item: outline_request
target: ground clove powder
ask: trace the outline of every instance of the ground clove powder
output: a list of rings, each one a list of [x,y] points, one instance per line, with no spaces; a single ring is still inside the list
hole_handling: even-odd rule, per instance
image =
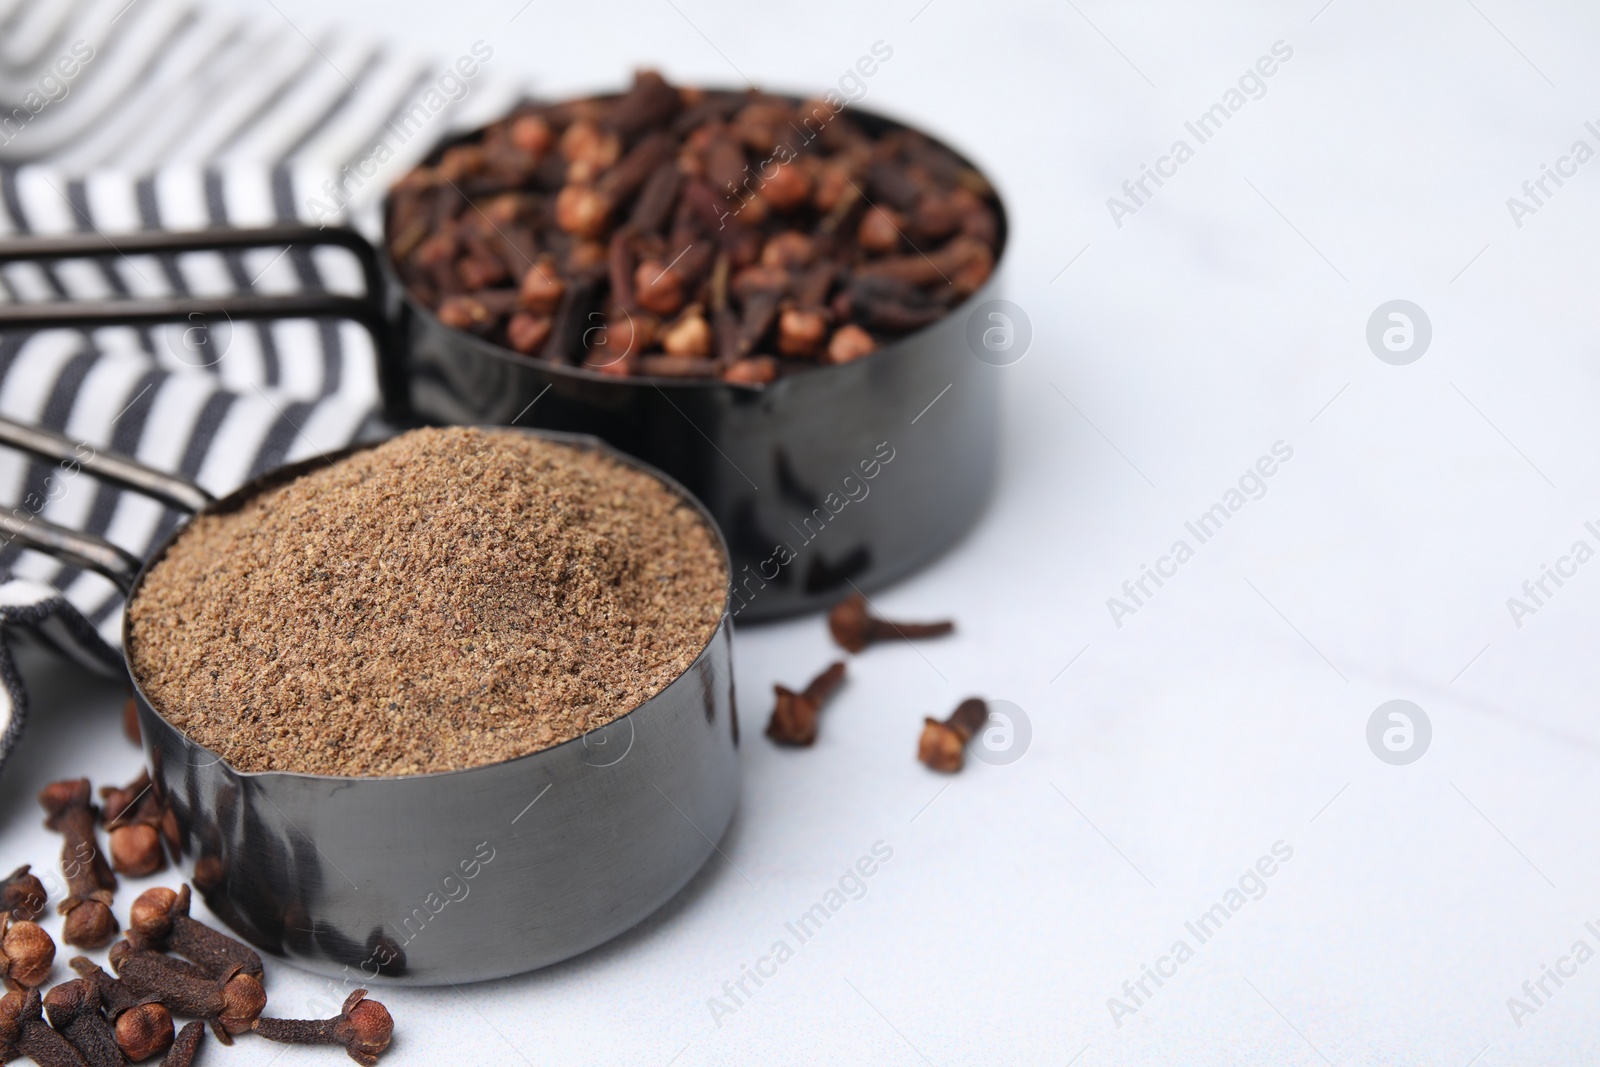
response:
[[[459,769],[511,759],[576,737],[633,709],[684,672],[711,639],[724,607],[728,576],[715,536],[692,506],[654,478],[608,456],[510,430],[418,429],[265,492],[232,513],[199,517],[152,568],[130,608],[130,660],[147,697],[176,727],[242,771],[281,770],[344,776],[403,775]]]

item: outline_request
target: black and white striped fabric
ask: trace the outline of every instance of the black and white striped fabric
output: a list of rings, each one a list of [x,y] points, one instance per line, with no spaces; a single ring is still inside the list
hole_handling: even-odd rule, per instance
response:
[[[0,267],[0,302],[253,292],[360,291],[361,277],[353,257],[334,249],[124,256],[114,253],[118,233],[366,219],[384,187],[452,130],[478,125],[509,108],[521,87],[494,70],[493,48],[469,41],[435,59],[405,55],[343,30],[259,18],[183,0],[0,0],[0,235],[92,233],[107,239],[105,259]],[[119,452],[186,475],[219,495],[264,470],[377,432],[373,345],[359,326],[338,320],[248,323],[201,337],[183,326],[0,332],[0,415],[63,432],[99,450]],[[23,624],[91,665],[115,671],[121,600],[110,582],[6,543],[0,547],[0,630]],[[155,503],[0,449],[0,505],[101,535],[140,555],[171,530],[178,516]],[[16,741],[26,704],[8,654],[0,655],[0,767]]]

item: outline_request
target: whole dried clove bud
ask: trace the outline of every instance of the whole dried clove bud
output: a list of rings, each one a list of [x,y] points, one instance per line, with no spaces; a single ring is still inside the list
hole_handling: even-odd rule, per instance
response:
[[[152,1001],[130,1007],[116,1016],[114,1022],[114,1036],[123,1054],[129,1061],[140,1062],[166,1052],[174,1043],[174,1025],[169,1010],[160,1002]],[[198,1023],[192,1025],[203,1032],[203,1028]]]
[[[865,213],[858,228],[857,239],[862,248],[871,253],[884,254],[897,251],[901,245],[901,238],[906,222],[905,217],[893,209],[875,205]]]
[[[484,332],[492,328],[496,322],[496,317],[482,300],[475,296],[462,294],[448,297],[441,303],[437,313],[440,322],[449,327],[477,332]]]
[[[664,328],[660,340],[665,351],[671,355],[682,356],[705,357],[711,355],[712,337],[711,330],[698,305],[692,305],[680,319]]]
[[[760,260],[762,266],[793,270],[809,265],[813,260],[816,250],[814,242],[803,234],[796,231],[785,231],[770,238],[762,248]]]
[[[79,977],[57,985],[44,995],[43,1006],[51,1025],[73,1045],[91,1067],[125,1067],[124,1057],[111,1026],[101,1014],[101,1001],[95,984]]]
[[[509,132],[509,137],[512,144],[522,151],[536,157],[543,155],[555,141],[554,134],[545,118],[538,115],[523,115],[513,120]]]
[[[796,693],[779,684],[774,686],[776,701],[766,732],[768,737],[780,744],[807,747],[815,743],[818,717],[821,706],[844,679],[847,668],[843,662],[835,662],[812,680],[802,692]]]
[[[954,773],[963,769],[965,744],[984,726],[989,714],[987,704],[979,698],[969,698],[961,703],[947,720],[941,721],[926,717],[924,728],[919,740],[918,759],[932,769],[945,773]]]
[[[765,179],[761,187],[762,195],[775,210],[784,213],[792,212],[805,205],[811,197],[812,191],[811,181],[797,161],[777,166],[772,177]]]
[[[125,1012],[152,1001],[149,996],[136,991],[126,983],[113,977],[87,957],[77,956],[69,960],[69,966],[82,978],[94,985],[99,995],[103,1010],[114,1022]]]
[[[125,940],[113,945],[109,959],[122,981],[134,992],[160,1000],[171,1010],[206,1020],[221,1043],[231,1045],[233,1035],[245,1032],[265,1007],[266,995],[257,979],[235,967],[220,976],[210,977],[191,965],[153,951],[138,949]]]
[[[809,357],[815,355],[828,338],[828,316],[817,309],[790,308],[782,311],[779,318],[778,335],[778,350],[784,355],[798,357]]]
[[[143,822],[118,827],[110,833],[109,849],[114,869],[130,877],[144,877],[163,869],[165,864],[159,832],[155,826]]]
[[[40,792],[38,800],[47,813],[46,827],[61,833],[64,838],[62,864],[70,895],[57,906],[66,917],[63,932],[65,943],[84,948],[101,948],[114,937],[118,927],[110,908],[116,886],[116,878],[96,842],[95,831],[97,815],[88,778],[53,782]]]
[[[0,1064],[20,1056],[26,1056],[42,1067],[89,1067],[83,1057],[64,1036],[51,1028],[42,1016],[42,1001],[37,988],[24,991],[13,991],[0,998]]]
[[[554,319],[545,315],[536,315],[522,310],[513,315],[507,326],[507,338],[511,347],[519,352],[531,355],[537,353],[544,345],[551,335]]]
[[[104,825],[109,835],[109,850],[113,868],[119,873],[132,877],[145,877],[165,867],[159,828],[166,811],[154,791],[147,770],[125,787],[101,787]]]
[[[55,956],[56,946],[49,934],[34,922],[12,920],[9,915],[0,914],[0,977],[8,988],[15,990],[41,986],[48,980]]]
[[[510,272],[502,259],[478,255],[468,255],[457,264],[458,277],[466,290],[478,290],[493,286],[505,280]]]
[[[877,349],[876,342],[865,329],[852,323],[843,326],[836,330],[830,339],[823,358],[826,363],[836,364],[850,362],[870,354]]]
[[[828,625],[835,642],[848,651],[858,654],[872,643],[897,637],[909,639],[942,636],[951,633],[954,628],[953,622],[915,623],[893,622],[876,618],[869,614],[866,600],[863,594],[857,593],[833,607],[829,614]]]
[[[557,224],[563,230],[582,237],[595,238],[604,234],[612,205],[611,199],[604,193],[590,185],[573,183],[565,186],[557,196],[555,211]]]
[[[613,165],[620,155],[621,143],[617,135],[603,130],[595,123],[587,119],[579,119],[571,124],[563,133],[559,141],[560,155],[570,163],[577,163],[598,172]]]
[[[177,1034],[166,1057],[160,1067],[192,1067],[205,1033],[204,1025],[199,1022],[192,1022],[185,1025]]]
[[[756,385],[770,383],[776,379],[778,370],[777,361],[771,356],[759,355],[739,359],[729,365],[722,375],[723,380],[741,384]]]
[[[104,824],[108,828],[120,822],[135,821],[145,814],[148,808],[160,808],[153,794],[152,784],[148,771],[144,771],[125,787],[104,786],[99,790],[102,801],[101,814]]]
[[[541,256],[524,276],[518,292],[518,301],[521,308],[536,315],[551,315],[559,305],[566,286],[559,278],[555,261],[547,256]]]
[[[639,306],[657,315],[666,316],[675,314],[682,305],[684,298],[684,279],[676,270],[653,259],[647,259],[640,262],[634,273],[635,296]]]
[[[265,976],[260,956],[247,945],[190,917],[191,893],[187,884],[176,891],[163,887],[155,887],[144,892],[136,899],[130,910],[127,940],[135,949],[172,952],[187,959],[206,975],[217,978],[236,968],[259,981]]]
[[[788,125],[791,121],[790,108],[775,101],[756,100],[746,105],[734,117],[731,125],[733,131],[747,147],[759,153],[771,153],[776,147],[781,137],[786,135]]]
[[[488,156],[486,150],[480,145],[456,145],[443,152],[438,168],[438,172],[441,178],[448,182],[458,183],[464,179],[483,172],[488,165]]]
[[[30,872],[30,865],[24,864],[0,882],[0,911],[19,921],[35,921],[44,914],[48,898],[42,882]]]
[[[257,1034],[271,1041],[299,1044],[324,1044],[344,1047],[351,1058],[364,1067],[375,1065],[380,1054],[387,1049],[392,1039],[393,1021],[389,1012],[380,1002],[367,999],[366,989],[358,989],[347,998],[338,1017],[324,1020],[293,1020],[262,1018],[255,1020],[253,1028]]]

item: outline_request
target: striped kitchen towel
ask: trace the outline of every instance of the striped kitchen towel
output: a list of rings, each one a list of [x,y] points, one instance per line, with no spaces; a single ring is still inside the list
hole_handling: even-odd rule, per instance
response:
[[[352,256],[331,248],[144,256],[115,253],[119,232],[370,220],[383,188],[450,132],[479,125],[508,109],[523,91],[483,41],[448,42],[451,54],[432,59],[403,54],[363,35],[211,7],[195,0],[0,0],[0,241],[11,235],[89,233],[106,239],[105,258],[0,267],[0,302],[311,291],[359,292],[362,278]],[[0,332],[0,413],[187,476],[219,495],[266,469],[380,432],[373,347],[362,329],[342,320],[242,323],[206,336],[174,326]],[[20,624],[85,662],[114,671],[122,602],[110,582],[5,543],[0,546],[0,633]],[[66,483],[50,482],[52,466],[0,449],[0,504],[109,538],[138,555],[147,552],[179,519],[161,505],[79,476]],[[16,741],[26,702],[8,653],[0,653],[0,767]]]

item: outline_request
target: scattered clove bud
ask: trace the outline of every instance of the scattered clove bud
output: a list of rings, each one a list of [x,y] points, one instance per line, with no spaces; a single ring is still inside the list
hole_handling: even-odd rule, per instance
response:
[[[194,966],[150,950],[140,950],[125,940],[116,943],[110,950],[110,962],[122,981],[134,992],[160,1000],[169,1010],[206,1020],[221,1044],[232,1045],[232,1035],[246,1032],[265,1007],[266,995],[259,981],[236,966],[219,976],[206,975]]]
[[[70,895],[57,906],[66,917],[62,937],[68,944],[84,948],[101,948],[112,940],[119,928],[110,908],[117,881],[95,839],[96,810],[93,804],[90,782],[84,779],[58,781],[47,785],[37,798],[47,814],[46,827],[63,834],[62,864]]]
[[[133,1010],[144,1004],[154,1002],[152,997],[136,990],[128,983],[113,977],[87,957],[77,956],[68,961],[72,970],[95,987],[104,1011],[114,1021],[120,1019],[123,1013]]]
[[[190,917],[191,892],[185,884],[178,892],[161,886],[147,890],[136,899],[130,910],[127,939],[135,949],[172,952],[187,959],[209,977],[218,977],[234,969],[261,981],[265,973],[260,956],[247,945]]]
[[[835,662],[812,680],[802,692],[796,693],[781,685],[774,685],[776,703],[766,730],[767,736],[779,744],[798,746],[810,746],[815,743],[818,715],[822,705],[844,679],[846,668],[844,662]]]
[[[48,980],[57,948],[49,933],[32,921],[15,921],[8,915],[0,914],[0,977],[8,988],[14,990],[39,987]]]
[[[140,1062],[166,1052],[174,1043],[174,1026],[170,1013],[164,1005],[157,1001],[151,1001],[130,1007],[114,1017],[114,1036],[123,1054],[129,1061]],[[203,1024],[190,1024],[203,1034]],[[169,1057],[168,1064],[175,1062]]]
[[[43,997],[43,1007],[51,1025],[74,1046],[90,1067],[125,1067],[124,1057],[111,1026],[101,1013],[101,1000],[95,984],[80,978],[58,984]]]
[[[864,594],[857,593],[833,607],[829,614],[828,625],[835,642],[841,647],[853,653],[859,653],[871,644],[896,637],[909,639],[942,636],[951,633],[954,628],[953,622],[915,623],[893,622],[876,618],[869,613]]]
[[[102,818],[109,837],[109,851],[114,871],[130,877],[144,877],[165,868],[165,858],[161,845],[160,828],[165,810],[153,789],[149,774],[145,771],[125,788],[103,787],[100,791],[103,802]]]
[[[112,830],[109,836],[110,853],[114,870],[130,877],[143,877],[157,872],[165,867],[165,859],[161,846],[158,824],[143,822],[134,822],[118,826]]]
[[[42,1067],[90,1067],[82,1056],[65,1037],[47,1024],[42,1015],[42,1001],[38,990],[13,991],[0,998],[0,1064],[24,1055]]]
[[[918,759],[934,770],[946,773],[954,773],[963,769],[965,744],[985,725],[989,714],[987,704],[979,698],[970,698],[960,703],[948,719],[941,721],[927,717],[919,742]]]
[[[288,1020],[263,1017],[256,1019],[252,1027],[257,1034],[271,1041],[298,1044],[323,1044],[343,1046],[351,1058],[366,1067],[376,1064],[379,1056],[390,1045],[393,1029],[393,1020],[387,1009],[379,1002],[367,999],[366,989],[356,989],[345,1001],[339,1016],[324,1020]]]
[[[19,921],[35,921],[44,914],[48,897],[43,885],[37,877],[30,873],[30,865],[24,864],[0,882],[0,911]]]
[[[185,1025],[178,1033],[160,1067],[192,1067],[200,1045],[203,1040],[205,1029],[201,1022],[192,1022]]]

